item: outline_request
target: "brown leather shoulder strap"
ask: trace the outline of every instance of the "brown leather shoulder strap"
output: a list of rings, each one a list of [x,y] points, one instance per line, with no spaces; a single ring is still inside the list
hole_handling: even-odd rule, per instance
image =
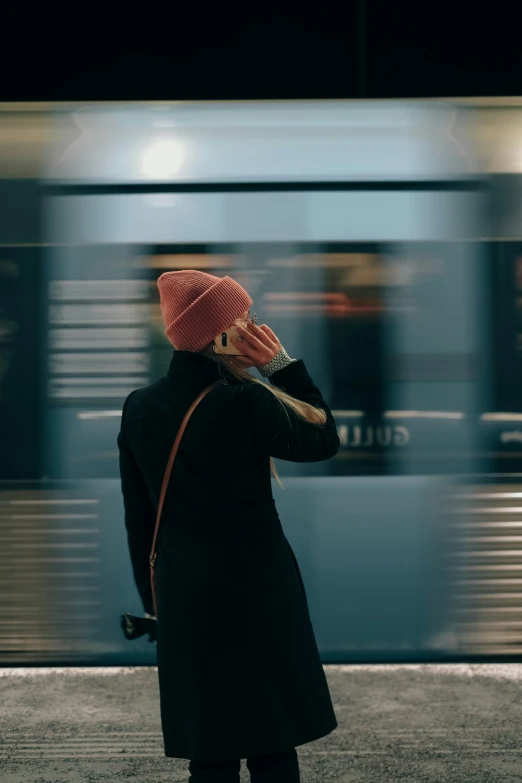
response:
[[[198,395],[189,408],[182,421],[173,445],[170,454],[166,467],[161,488],[159,500],[153,541],[150,556],[150,563],[152,569],[156,556],[156,542],[162,510],[169,481],[174,461],[180,441],[190,417],[197,406],[201,401],[210,391],[222,382],[218,380],[208,386]]]

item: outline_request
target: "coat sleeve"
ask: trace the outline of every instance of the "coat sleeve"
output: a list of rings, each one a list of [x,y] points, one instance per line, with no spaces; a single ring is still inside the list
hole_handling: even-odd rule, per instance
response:
[[[340,443],[335,422],[330,409],[308,372],[303,360],[299,359],[272,374],[269,379],[271,384],[278,387],[292,396],[324,410],[327,418],[324,426],[305,421],[261,384],[249,383],[247,387],[243,387],[243,412],[246,426],[252,438],[251,444],[253,448],[278,459],[299,462],[310,462],[326,460],[334,456],[339,451]]]
[[[119,451],[119,464],[124,507],[124,516],[129,550],[135,581],[145,613],[154,614],[153,602],[150,581],[150,570],[149,557],[152,543],[155,521],[155,510],[143,477],[130,449],[125,435],[124,418],[129,396],[123,405],[121,425],[117,440]]]

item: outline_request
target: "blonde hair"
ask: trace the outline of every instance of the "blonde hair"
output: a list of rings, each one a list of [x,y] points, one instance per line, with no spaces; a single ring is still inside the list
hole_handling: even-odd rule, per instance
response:
[[[295,398],[275,386],[266,383],[252,376],[244,364],[232,355],[215,353],[212,348],[212,342],[199,352],[203,355],[212,358],[224,365],[237,379],[262,385],[272,393],[280,402],[290,422],[285,404],[304,420],[313,424],[322,425],[326,424],[326,414],[324,410],[311,404]],[[270,469],[279,487],[284,488],[278,474],[272,457],[270,455]]]

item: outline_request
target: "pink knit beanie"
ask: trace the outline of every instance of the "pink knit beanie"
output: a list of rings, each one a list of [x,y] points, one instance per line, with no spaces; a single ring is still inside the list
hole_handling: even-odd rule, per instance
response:
[[[252,300],[244,288],[229,276],[221,278],[196,270],[182,270],[163,273],[157,282],[163,319],[166,327],[165,334],[175,348],[179,350],[200,351],[222,331],[226,329],[252,305]]]

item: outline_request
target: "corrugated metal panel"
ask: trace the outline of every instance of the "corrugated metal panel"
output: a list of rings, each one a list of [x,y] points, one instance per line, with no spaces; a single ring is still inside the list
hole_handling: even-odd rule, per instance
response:
[[[0,496],[0,593],[2,597],[0,608],[0,661],[4,664],[70,660],[85,656],[85,640],[95,638],[100,632],[100,552],[98,500],[77,490],[61,491],[38,490],[34,491],[4,491]]]
[[[453,539],[452,570],[451,578],[454,598],[455,628],[459,641],[459,651],[464,654],[485,655],[513,655],[522,653],[522,485],[489,485],[476,487],[457,493],[457,531]]]

